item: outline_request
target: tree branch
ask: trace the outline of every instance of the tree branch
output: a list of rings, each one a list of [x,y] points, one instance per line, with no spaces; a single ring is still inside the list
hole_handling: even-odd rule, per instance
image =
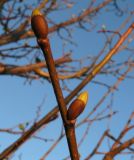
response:
[[[113,160],[114,157],[122,151],[127,148],[134,144],[134,138],[132,138],[130,139],[119,146],[115,148],[106,154],[103,160]]]
[[[111,2],[113,1],[111,0],[105,0],[104,2],[100,3],[97,7],[91,8],[87,8],[81,15],[74,18],[72,18],[66,21],[55,25],[49,28],[49,33],[50,33],[54,32],[63,27],[65,27],[71,25],[80,21],[87,16],[93,13],[97,12],[102,8],[104,7]],[[1,38],[0,45],[3,45],[8,43],[15,42],[19,40],[25,39],[26,38],[30,38],[34,36],[33,32],[30,30],[27,31],[25,28],[21,31],[18,32],[19,28],[21,28],[21,26],[19,26],[18,29],[14,30],[14,32],[7,35],[2,35],[0,38]],[[17,33],[17,37],[16,35],[15,33]]]
[[[114,54],[116,54],[119,48],[122,44],[127,38],[130,35],[134,28],[134,22],[120,38],[115,45],[109,52],[106,56],[99,64],[95,66],[83,81],[65,98],[65,103],[68,104],[76,94],[92,80],[96,74],[98,74],[100,71],[104,66],[111,58]],[[16,141],[11,145],[4,150],[0,155],[0,160],[4,159],[4,158],[8,157],[14,152],[25,142],[30,138],[32,134],[33,134],[40,128],[51,120],[58,112],[59,111],[58,106],[56,106],[45,116],[35,124],[27,131]],[[134,141],[133,139],[129,141],[132,143]],[[107,158],[103,160],[112,160]]]

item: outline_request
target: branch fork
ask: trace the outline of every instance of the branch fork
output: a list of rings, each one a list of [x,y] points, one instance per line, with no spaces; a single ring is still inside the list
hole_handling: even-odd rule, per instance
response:
[[[47,37],[48,33],[48,26],[46,21],[41,13],[38,9],[35,9],[32,14],[31,21],[31,25],[36,37],[37,37],[37,41],[43,53],[48,69],[53,87],[54,91],[58,104],[61,115],[63,122],[66,134],[67,140],[71,158],[73,160],[79,160],[79,155],[78,150],[75,133],[75,125],[76,119],[84,109],[87,102],[87,92],[82,93],[70,106],[68,110],[67,110],[65,101],[63,95],[60,85],[57,72],[55,66],[54,60],[52,54],[50,45],[49,40]],[[86,99],[86,100],[82,98],[85,97]]]

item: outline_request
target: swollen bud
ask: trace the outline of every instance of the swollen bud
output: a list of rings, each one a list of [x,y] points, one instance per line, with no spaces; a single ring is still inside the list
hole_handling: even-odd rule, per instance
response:
[[[67,114],[67,119],[70,120],[75,120],[83,111],[87,103],[88,99],[88,92],[85,91],[81,93],[71,104],[68,109]]]
[[[47,38],[48,32],[48,26],[47,22],[40,11],[38,10],[40,9],[34,9],[32,13],[31,20],[31,25],[35,35],[36,35],[37,38]]]

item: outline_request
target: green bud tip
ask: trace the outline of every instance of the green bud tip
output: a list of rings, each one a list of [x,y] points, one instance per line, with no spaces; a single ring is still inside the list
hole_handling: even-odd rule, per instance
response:
[[[38,8],[35,8],[32,13],[32,17],[35,16],[42,15],[42,14]]]
[[[88,93],[89,92],[85,91],[81,93],[80,94],[77,98],[78,99],[84,102],[85,106],[87,104],[88,98]]]

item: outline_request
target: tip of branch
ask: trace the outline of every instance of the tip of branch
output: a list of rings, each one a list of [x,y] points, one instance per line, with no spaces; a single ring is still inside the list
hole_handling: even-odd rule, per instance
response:
[[[85,91],[81,93],[80,94],[77,98],[78,99],[84,102],[85,106],[87,104],[88,98],[88,93],[89,92]]]
[[[42,14],[38,8],[35,8],[32,13],[32,18],[34,16],[41,15],[42,15]]]

